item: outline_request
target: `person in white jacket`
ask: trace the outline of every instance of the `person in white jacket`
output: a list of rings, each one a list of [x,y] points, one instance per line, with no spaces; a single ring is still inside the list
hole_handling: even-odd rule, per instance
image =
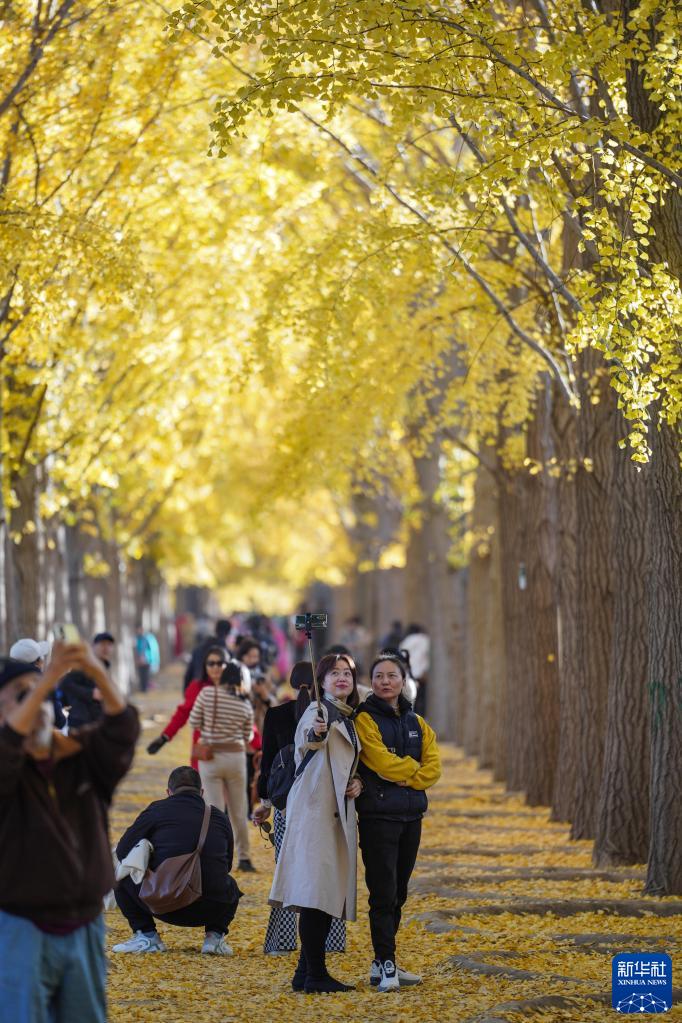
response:
[[[270,904],[298,911],[301,953],[297,969],[292,980],[292,988],[310,993],[344,992],[353,989],[328,975],[325,959],[325,943],[333,918],[354,920],[356,915],[357,826],[354,800],[362,792],[362,783],[356,775],[360,745],[352,716],[358,701],[356,668],[351,656],[331,654],[322,658],[317,667],[317,680],[323,692],[320,718],[317,702],[313,701],[299,721],[295,737],[295,759],[297,774],[288,797],[286,811],[286,829],[270,892]]]

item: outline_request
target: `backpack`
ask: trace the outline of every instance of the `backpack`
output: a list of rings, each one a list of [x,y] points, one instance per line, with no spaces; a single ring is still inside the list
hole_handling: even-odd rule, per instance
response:
[[[278,751],[270,769],[267,787],[267,797],[277,810],[282,811],[286,809],[287,798],[295,780],[302,772],[317,750],[308,750],[297,770],[295,766],[295,744],[288,744]]]
[[[202,895],[202,883],[200,857],[207,834],[210,820],[211,806],[206,804],[197,846],[194,852],[165,859],[154,871],[148,869],[140,887],[139,897],[155,915],[168,913],[185,907],[200,899]]]

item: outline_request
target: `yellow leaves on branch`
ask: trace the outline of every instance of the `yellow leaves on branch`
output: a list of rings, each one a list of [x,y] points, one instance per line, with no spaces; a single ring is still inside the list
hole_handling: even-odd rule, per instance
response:
[[[471,463],[454,452],[495,445],[505,463],[522,467],[539,375],[550,372],[572,409],[578,406],[574,359],[588,346],[601,352],[629,428],[625,443],[643,461],[659,417],[676,423],[682,402],[678,340],[682,317],[679,272],[656,227],[679,196],[675,156],[682,126],[674,3],[641,0],[627,27],[576,0],[569,0],[528,21],[520,7],[367,0],[344,6],[325,0],[189,0],[170,17],[140,2],[107,9],[68,0],[69,16],[19,0],[0,34],[0,332],[2,492],[10,511],[15,480],[34,466],[42,481],[41,512],[75,518],[88,509],[133,557],[150,550],[176,582],[188,578],[256,589],[277,574],[291,587],[306,585],[322,555],[335,579],[349,561],[348,510],[358,489],[387,488],[408,518],[419,504],[413,466],[439,430],[461,442],[446,449],[442,501],[458,515],[471,501]],[[658,111],[655,129],[646,133],[632,122],[625,73],[635,60]]]

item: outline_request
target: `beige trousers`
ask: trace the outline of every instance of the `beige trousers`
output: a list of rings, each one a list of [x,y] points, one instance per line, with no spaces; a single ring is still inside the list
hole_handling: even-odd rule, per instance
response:
[[[249,859],[249,842],[248,805],[246,789],[247,768],[245,752],[224,752],[214,751],[213,759],[208,761],[199,761],[199,771],[204,791],[205,802],[222,810],[227,809],[234,836],[236,856],[237,860]]]

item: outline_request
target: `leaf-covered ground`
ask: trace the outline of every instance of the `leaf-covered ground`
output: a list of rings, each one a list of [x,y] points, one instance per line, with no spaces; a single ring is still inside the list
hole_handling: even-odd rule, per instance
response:
[[[508,793],[454,748],[444,748],[445,775],[433,792],[421,849],[399,938],[399,963],[424,975],[424,985],[380,996],[369,987],[370,944],[364,883],[359,877],[359,922],[349,925],[348,953],[329,957],[330,968],[337,977],[358,985],[354,994],[319,997],[292,994],[289,984],[295,956],[263,956],[262,947],[268,915],[267,898],[273,864],[272,848],[253,829],[252,852],[258,874],[237,876],[245,895],[229,935],[236,954],[231,958],[200,956],[201,931],[159,925],[169,953],[134,957],[110,955],[110,1019],[116,1023],[194,1023],[228,1023],[255,1020],[313,1023],[351,1019],[396,1023],[502,1023],[524,1019],[599,1023],[616,1017],[610,1005],[611,955],[623,951],[662,950],[672,955],[677,987],[681,984],[682,899],[655,900],[642,897],[642,869],[593,870],[590,842],[569,842],[567,826],[549,822],[547,809],[526,807],[522,798]],[[152,759],[143,748],[166,719],[180,689],[179,676],[171,671],[163,688],[138,700],[144,721],[141,746],[132,772],[120,790],[112,813],[112,836],[115,840],[144,805],[163,794],[169,769],[185,761],[190,740],[187,729]],[[126,938],[130,931],[117,910],[107,914],[108,946]],[[666,1018],[682,1020],[682,1004],[677,1003]]]

